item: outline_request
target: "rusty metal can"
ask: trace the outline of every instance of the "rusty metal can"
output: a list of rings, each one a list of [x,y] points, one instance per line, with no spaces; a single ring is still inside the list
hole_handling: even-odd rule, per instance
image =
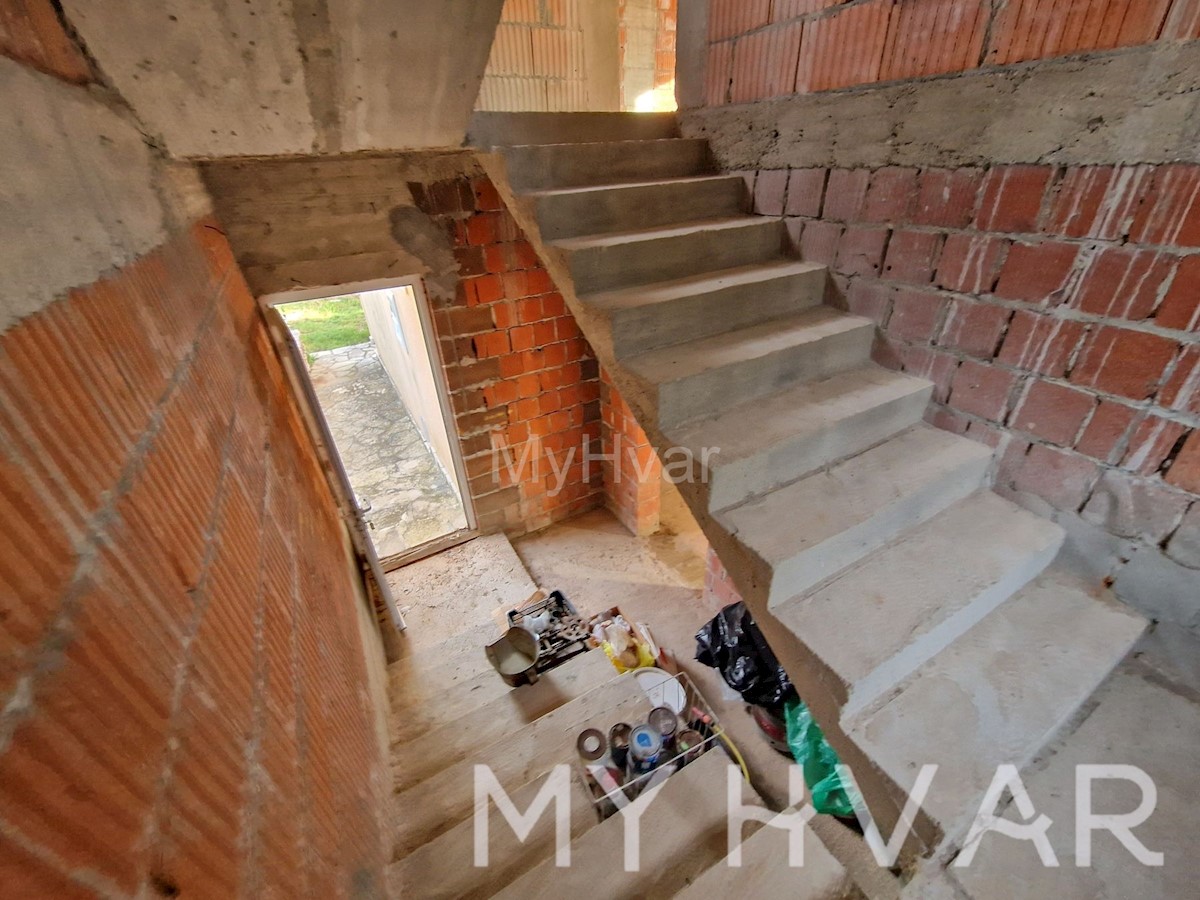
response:
[[[679,729],[679,723],[677,715],[670,707],[660,706],[651,710],[648,717],[648,724],[657,731],[661,738],[664,751],[671,755],[674,751],[675,739]]]
[[[676,736],[676,752],[683,755],[682,764],[686,764],[693,761],[699,757],[703,751],[704,737],[697,731],[690,729],[685,729]]]
[[[630,738],[632,727],[627,723],[621,722],[613,725],[608,734],[610,753],[614,765],[623,770],[627,764]]]

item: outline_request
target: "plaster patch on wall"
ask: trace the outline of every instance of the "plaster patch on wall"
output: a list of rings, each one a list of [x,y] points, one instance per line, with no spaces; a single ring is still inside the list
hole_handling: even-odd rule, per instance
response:
[[[166,236],[163,206],[154,189],[158,174],[151,150],[133,124],[82,89],[30,70],[8,58],[0,58],[0,93],[6,100],[0,108],[0,269],[6,276],[5,289],[0,294],[0,331],[47,305],[68,289],[95,281],[102,273],[122,265],[163,242]]]

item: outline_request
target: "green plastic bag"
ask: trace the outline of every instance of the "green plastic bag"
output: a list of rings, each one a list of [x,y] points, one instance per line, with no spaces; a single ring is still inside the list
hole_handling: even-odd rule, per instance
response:
[[[811,797],[812,806],[817,812],[842,817],[853,817],[854,811],[847,788],[838,771],[839,758],[824,736],[822,731],[804,702],[797,698],[786,701],[784,707],[788,744],[795,761],[801,766]]]

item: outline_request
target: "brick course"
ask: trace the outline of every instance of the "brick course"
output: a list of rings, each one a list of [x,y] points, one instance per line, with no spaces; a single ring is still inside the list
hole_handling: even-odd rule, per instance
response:
[[[1053,505],[1079,511],[1103,472],[1146,481],[1138,496],[1165,491],[1176,506],[1197,501],[1200,474],[1200,392],[1200,255],[1190,246],[1190,191],[1200,184],[1200,166],[1102,167],[1003,166],[991,169],[805,168],[787,174],[787,184],[809,186],[795,206],[785,197],[785,221],[802,257],[829,265],[840,297],[849,311],[872,318],[881,328],[875,359],[936,382],[929,421],[994,445],[1011,440],[1019,450],[1001,474],[1008,490],[1037,493]],[[1138,234],[1158,242],[1182,235],[1181,244],[1136,242]],[[1120,514],[1133,517],[1146,506],[1139,501]],[[769,183],[781,184],[785,173],[772,169]],[[790,216],[788,209],[805,209],[811,214]]]
[[[600,443],[600,383],[596,359],[543,265],[486,177],[463,175],[454,179],[409,186],[417,203],[447,235],[461,266],[458,289],[454,298],[433,299],[434,323],[450,388],[455,419],[480,528],[517,534],[541,528],[600,504],[604,493],[599,465],[584,476],[583,447]],[[475,250],[482,253],[481,269],[473,266]]]
[[[376,790],[384,771],[367,692],[366,662],[339,516],[253,300],[214,221],[203,221],[113,275],[69,294],[0,336],[0,471],[2,475],[0,577],[4,583],[5,636],[0,640],[0,686],[9,709],[0,759],[0,813],[6,824],[0,855],[0,880],[13,896],[93,896],[87,885],[102,881],[131,896],[151,883],[186,894],[345,894],[353,884],[381,887],[384,857]],[[10,702],[18,689],[27,699],[18,712]]]
[[[822,91],[878,82],[927,77],[1034,60],[1200,37],[1200,7],[1178,0],[1116,0],[1098,5],[1090,0],[1014,0],[1001,4],[976,0],[713,0],[709,12],[708,49],[709,105],[752,101],[799,92]]]

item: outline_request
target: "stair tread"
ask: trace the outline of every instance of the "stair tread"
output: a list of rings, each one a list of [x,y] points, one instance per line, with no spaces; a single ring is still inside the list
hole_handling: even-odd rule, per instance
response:
[[[1094,691],[1132,647],[1146,626],[1146,619],[1104,596],[1108,592],[1056,564],[917,670],[892,699],[852,728],[849,735],[901,788],[910,789],[922,765],[935,762],[940,768],[923,806],[951,840],[964,832],[999,764],[1025,765]]]
[[[635,145],[686,144],[703,145],[707,148],[707,140],[700,138],[665,137],[663,138],[644,138],[616,140],[567,142],[505,145],[501,149],[508,150],[535,149],[552,148],[556,147],[585,148],[618,145],[624,146]]]
[[[983,839],[970,866],[946,870],[961,887],[955,898],[969,896],[975,900],[1040,900],[1044,898],[1178,898],[1196,895],[1197,869],[1193,840],[1199,824],[1195,798],[1196,747],[1200,747],[1200,707],[1193,695],[1141,668],[1140,662],[1121,666],[1087,703],[1094,708],[1074,731],[1055,741],[1045,764],[1022,778],[1038,814],[1046,814],[1054,824],[1045,834],[1060,865],[1053,867],[1040,865],[1037,853],[1028,841],[1000,839],[996,834]],[[1134,828],[1135,839],[1153,851],[1164,853],[1164,867],[1140,865],[1109,836],[1094,838],[1091,865],[1081,866],[1076,855],[1077,766],[1136,764],[1154,783],[1158,798],[1152,814]],[[1137,807],[1137,795],[1119,780],[1098,779],[1092,783],[1092,810],[1101,813],[1124,813]],[[999,818],[1013,823],[1025,820],[1011,803]]]
[[[634,308],[672,301],[682,298],[721,290],[741,284],[753,284],[779,278],[826,270],[824,265],[787,258],[779,260],[689,275],[681,278],[625,287],[583,295],[580,299],[590,307],[607,311]]]
[[[519,192],[521,196],[534,199],[566,195],[585,195],[625,189],[638,189],[659,186],[697,184],[742,181],[741,175],[708,174],[686,176],[667,177],[628,181],[550,188],[538,188]]]
[[[628,359],[624,364],[630,372],[648,382],[662,384],[766,355],[791,347],[816,342],[827,336],[857,329],[874,327],[870,320],[822,306],[804,310],[794,315],[701,339],[651,351]]]
[[[810,826],[804,828],[802,865],[790,866],[789,859],[791,835],[784,821],[776,825],[766,825],[742,842],[740,867],[732,867],[725,859],[712,866],[675,897],[681,900],[712,900],[723,897],[786,897],[792,900],[832,900],[846,896],[849,880],[846,870],[827,848]],[[783,813],[795,813],[793,807]]]
[[[556,764],[573,758],[575,740],[578,732],[593,722],[617,721],[621,710],[628,714],[649,712],[645,695],[633,676],[618,676],[478,750],[471,758],[460,760],[402,791],[393,793],[393,849],[398,858],[449,829],[470,815],[474,805],[474,765],[487,762],[500,783],[510,790],[543,774]]]
[[[921,424],[909,431],[837,465],[718,514],[723,525],[768,562],[782,560],[872,517],[879,509],[902,497],[913,483],[923,483],[939,478],[948,467],[969,460],[991,459],[990,447]]]
[[[668,238],[709,231],[730,231],[745,228],[764,228],[775,229],[779,227],[778,220],[749,214],[708,218],[651,228],[556,239],[549,242],[551,246],[570,252],[609,247]]]
[[[488,806],[488,867],[474,866],[476,840],[474,816],[463,820],[387,868],[391,896],[427,900],[454,900],[490,896],[554,853],[556,836],[555,813],[550,811],[540,817],[524,840],[518,839],[511,825],[493,801]],[[569,805],[570,835],[573,840],[599,823],[591,801],[577,778],[572,778]],[[527,811],[544,787],[547,775],[543,775],[507,793],[518,811]]]
[[[719,447],[721,452],[712,456],[711,464],[714,469],[767,452],[772,446],[804,434],[828,429],[832,422],[860,411],[873,408],[892,399],[929,390],[929,381],[869,364],[862,367],[845,371],[725,410],[711,418],[695,420],[668,432],[668,436],[674,443],[694,450],[705,447]]]
[[[615,815],[596,825],[571,843],[571,866],[558,869],[553,854],[494,896],[530,899],[538,897],[557,898],[565,894],[592,895],[601,884],[605,896],[670,896],[725,857],[727,850],[727,812],[726,783],[728,768],[734,764],[718,748],[707,753],[667,779],[640,818],[640,861],[637,872],[624,872],[625,816]],[[761,799],[742,781],[742,803],[761,807]],[[747,825],[743,834],[751,834],[751,826]]]
[[[515,689],[507,686],[498,674],[488,668],[489,680],[468,682],[463,690],[432,697],[429,703],[438,708],[440,714],[436,722],[405,743],[393,746],[391,756],[394,790],[404,790],[465,758],[482,747],[493,743],[618,675],[605,653],[593,650],[582,654],[541,676],[536,684]]]
[[[818,590],[782,603],[774,614],[850,689],[843,717],[848,718],[895,685],[1037,575],[1052,560],[1062,542],[1063,529],[986,490],[975,493],[903,535]]]

